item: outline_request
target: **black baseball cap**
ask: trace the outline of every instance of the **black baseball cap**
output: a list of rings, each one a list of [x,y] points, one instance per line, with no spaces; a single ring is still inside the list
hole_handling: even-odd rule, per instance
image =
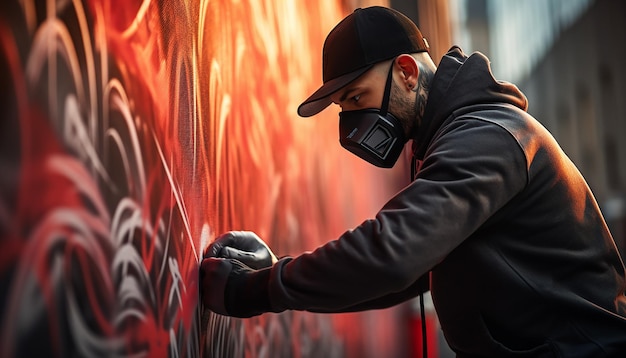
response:
[[[309,117],[315,115],[332,103],[329,96],[360,76],[379,62],[390,59],[404,53],[426,52],[429,48],[428,44],[417,27],[408,17],[397,11],[389,8],[378,6],[374,6],[356,10],[338,23],[328,35],[323,45],[323,85],[298,107],[298,114],[303,117]]]

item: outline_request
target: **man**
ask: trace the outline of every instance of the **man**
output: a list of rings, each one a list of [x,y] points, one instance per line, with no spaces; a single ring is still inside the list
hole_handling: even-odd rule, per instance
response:
[[[241,317],[288,310],[306,310],[316,312],[342,312],[381,308],[400,303],[429,288],[448,344],[461,357],[621,357],[626,355],[626,285],[624,265],[595,200],[584,179],[547,130],[526,112],[527,99],[514,85],[493,79],[487,58],[478,52],[468,57],[454,46],[435,67],[429,56],[427,43],[413,23],[396,11],[380,7],[355,10],[330,32],[323,47],[323,86],[300,106],[297,113],[306,117],[317,113],[333,102],[341,106],[340,131],[342,146],[364,159],[381,167],[392,167],[407,140],[412,140],[416,172],[411,184],[391,199],[375,217],[310,253],[277,260],[260,239],[251,233],[234,232],[220,237],[210,246],[201,266],[203,303],[217,313]],[[424,287],[421,278],[430,274],[430,287]]]

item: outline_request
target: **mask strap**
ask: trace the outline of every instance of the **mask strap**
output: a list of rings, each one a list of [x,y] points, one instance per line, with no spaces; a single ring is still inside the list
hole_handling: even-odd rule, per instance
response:
[[[384,91],[383,99],[380,111],[380,115],[382,116],[386,116],[388,112],[388,107],[390,98],[390,94],[392,81],[392,76],[393,72],[392,71],[393,67],[396,57],[394,57],[391,63],[391,65],[388,74]]]

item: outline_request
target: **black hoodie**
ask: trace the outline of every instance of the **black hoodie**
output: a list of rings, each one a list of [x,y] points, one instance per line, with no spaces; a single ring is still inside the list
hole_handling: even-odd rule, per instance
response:
[[[526,112],[527,99],[513,84],[496,81],[492,76],[487,58],[477,52],[467,58],[459,48],[453,47],[442,59],[434,77],[424,117],[414,142],[415,155],[420,164],[416,179],[387,203],[377,216],[310,253],[281,260],[271,268],[256,272],[227,291],[227,301],[237,301],[246,296],[246,310],[228,313],[241,316],[292,309],[319,312],[342,312],[388,307],[417,295],[421,290],[419,278],[431,271],[431,292],[441,325],[450,347],[462,357],[626,357],[626,287],[624,266],[597,204],[584,179],[547,130]]]

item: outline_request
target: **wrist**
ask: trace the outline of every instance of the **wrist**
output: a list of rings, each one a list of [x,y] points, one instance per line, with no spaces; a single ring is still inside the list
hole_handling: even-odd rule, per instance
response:
[[[269,298],[268,286],[271,272],[271,267],[259,270],[246,270],[231,276],[225,286],[224,302],[225,308],[229,315],[242,318],[255,316],[272,310]]]

